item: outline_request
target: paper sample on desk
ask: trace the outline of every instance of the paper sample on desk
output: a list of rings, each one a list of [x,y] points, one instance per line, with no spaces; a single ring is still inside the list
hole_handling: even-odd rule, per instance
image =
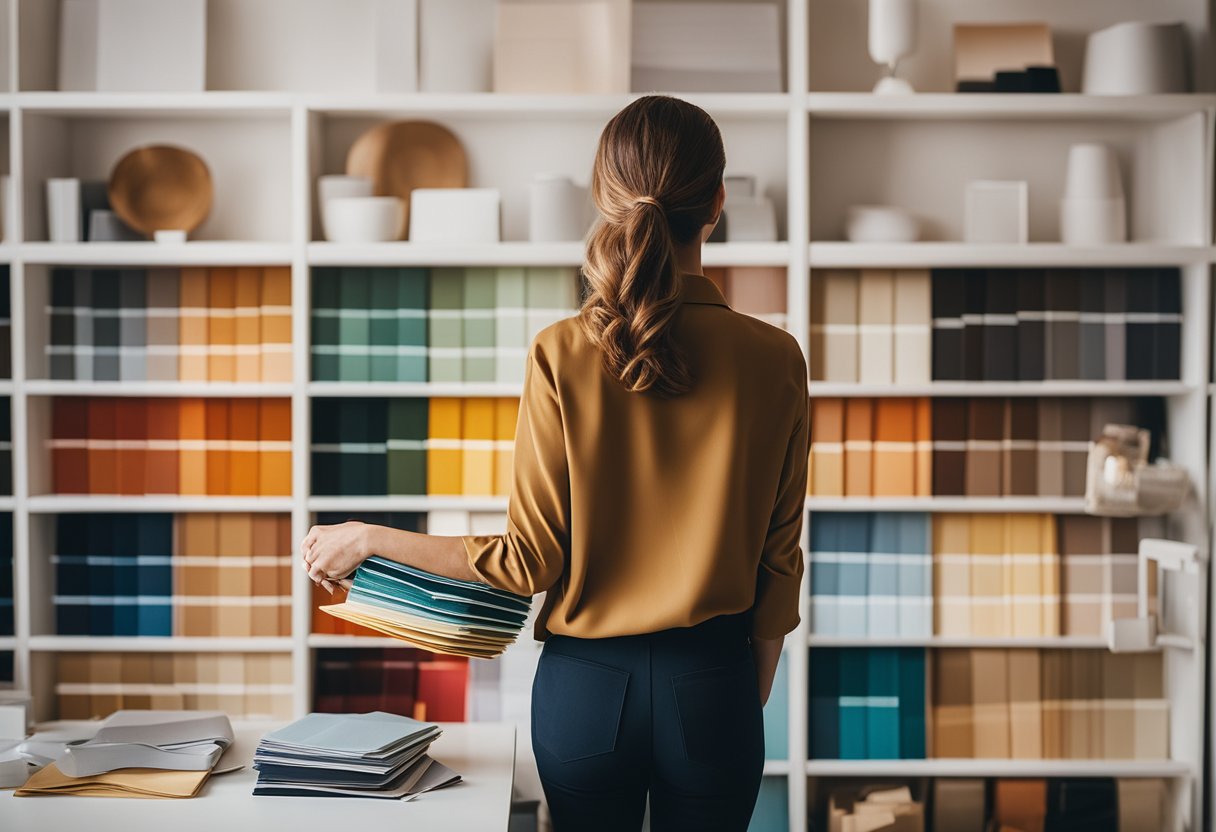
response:
[[[208,771],[213,768],[223,752],[233,741],[234,736],[228,716],[221,712],[119,710],[106,719],[94,737],[83,742],[68,744],[58,762],[59,771],[70,777],[85,777],[119,769],[142,768],[188,771]]]
[[[178,771],[130,768],[79,778],[70,777],[62,773],[57,764],[52,763],[30,777],[23,786],[13,793],[18,797],[53,795],[70,795],[96,797],[184,798],[194,797],[210,775],[210,771]]]

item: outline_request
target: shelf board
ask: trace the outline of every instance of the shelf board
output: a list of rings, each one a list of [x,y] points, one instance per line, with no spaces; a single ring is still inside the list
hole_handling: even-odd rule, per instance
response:
[[[810,511],[857,511],[876,512],[893,511],[954,513],[959,512],[1041,513],[1076,514],[1084,513],[1084,497],[951,497],[944,496],[926,497],[819,497],[811,496],[806,499],[806,509]]]
[[[294,506],[291,497],[186,496],[175,495],[41,495],[28,498],[27,507],[31,513],[40,514],[90,512],[290,512]]]
[[[856,648],[891,647],[958,648],[1015,648],[1108,649],[1106,639],[1098,637],[1068,636],[1044,637],[968,637],[935,636],[923,637],[838,636],[809,634],[808,647]]]
[[[1216,95],[1197,94],[1102,96],[1071,93],[1059,94],[1000,94],[919,93],[907,96],[880,96],[865,92],[856,93],[821,92],[808,94],[806,106],[812,118],[858,119],[1029,120],[1070,121],[1074,120],[1161,121],[1216,109]]]
[[[68,244],[41,242],[21,243],[17,249],[17,257],[27,263],[53,265],[188,266],[245,266],[290,265],[292,261],[292,246],[288,243],[269,243],[238,241],[190,241],[183,244],[160,244],[153,242],[78,243]]]
[[[166,637],[148,636],[66,636],[43,635],[29,637],[30,650],[48,652],[83,652],[106,651],[151,652],[290,652],[293,644],[291,637],[193,637],[171,636]]]
[[[272,117],[288,118],[298,97],[286,93],[242,91],[213,91],[190,93],[152,92],[31,92],[10,93],[5,99],[8,104],[29,112],[43,115],[85,117]]]
[[[496,117],[515,116],[606,119],[646,93],[610,94],[518,94],[496,93],[422,93],[315,94],[298,97],[298,101],[310,110],[329,116],[389,117],[427,114]],[[701,107],[716,117],[735,117],[784,118],[797,103],[786,93],[670,93]]]
[[[1142,243],[1100,246],[1072,246],[1058,243],[1000,244],[983,245],[958,242],[931,242],[879,244],[866,244],[837,241],[822,241],[809,244],[809,264],[811,268],[1016,267],[1112,267],[1181,265],[1212,262],[1215,251],[1209,246]]]
[[[0,243],[0,265],[11,263],[15,256],[16,246],[9,243]]]
[[[38,396],[108,396],[131,397],[218,397],[229,398],[252,397],[287,397],[293,394],[293,385],[289,383],[244,383],[157,381],[149,382],[126,382],[47,380],[33,380],[22,383],[22,389],[28,394]]]
[[[418,648],[406,641],[385,636],[365,636],[322,634],[308,634],[307,639],[307,645],[312,648]]]
[[[522,395],[522,384],[512,384],[461,382],[456,383],[398,382],[311,382],[308,386],[308,394],[313,397],[423,397],[434,398],[453,397],[474,398],[478,397],[517,398]]]
[[[581,242],[536,243],[521,241],[509,241],[489,244],[435,244],[400,242],[349,244],[315,242],[308,244],[308,263],[314,266],[555,266],[575,267],[582,266],[585,245]],[[789,244],[781,242],[768,243],[712,243],[703,247],[703,262],[709,266],[786,266],[789,261]]]
[[[506,512],[508,498],[491,496],[481,497],[451,495],[391,495],[387,496],[316,496],[308,498],[307,507],[310,512],[374,512],[395,511],[418,512],[449,510],[479,512]]]
[[[15,389],[15,383],[10,379],[0,380],[0,396],[11,396]]]
[[[13,636],[0,637],[0,651],[6,652],[17,650],[17,639]]]
[[[777,776],[788,776],[791,766],[789,760],[765,760],[763,771],[764,776],[774,777]]]
[[[866,397],[964,397],[1075,396],[1095,397],[1108,396],[1175,396],[1186,395],[1199,390],[1199,386],[1179,381],[1046,381],[1000,382],[972,381],[967,382],[939,381],[918,385],[894,385],[839,383],[812,381],[808,384],[811,398]]]
[[[1185,762],[1170,760],[1116,760],[942,759],[902,760],[809,760],[806,766],[808,776],[829,777],[932,777],[1136,777],[1181,778],[1191,775],[1191,768]]]
[[[0,512],[12,512],[15,508],[15,498],[12,496],[0,496]]]

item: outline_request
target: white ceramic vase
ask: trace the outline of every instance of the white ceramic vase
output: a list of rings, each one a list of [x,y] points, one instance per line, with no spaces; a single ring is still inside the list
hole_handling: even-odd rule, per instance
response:
[[[1116,154],[1109,146],[1097,143],[1072,145],[1069,152],[1065,192],[1060,204],[1060,229],[1061,241],[1070,245],[1099,245],[1125,242],[1127,238],[1125,197]]]
[[[1188,51],[1186,33],[1182,23],[1123,22],[1091,34],[1087,41],[1082,88],[1082,93],[1094,95],[1146,95],[1190,92],[1190,84],[1187,55]]]

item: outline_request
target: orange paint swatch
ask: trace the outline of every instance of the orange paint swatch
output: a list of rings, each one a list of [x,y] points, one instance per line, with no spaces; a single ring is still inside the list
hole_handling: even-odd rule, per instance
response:
[[[116,402],[116,444],[117,493],[127,495],[142,495],[146,493],[145,476],[147,445],[147,403],[145,399],[129,398],[119,398]]]
[[[178,379],[184,381],[204,381],[208,379],[208,359],[207,355],[209,322],[208,311],[209,297],[207,271],[201,268],[183,268],[180,273],[179,296],[179,344]]]
[[[52,490],[59,494],[83,494],[89,492],[88,453],[86,444],[89,425],[89,410],[86,398],[64,397],[52,400]]]
[[[229,415],[230,483],[229,494],[253,497],[259,493],[259,402],[255,399],[236,398],[230,402]]]
[[[291,284],[291,270],[287,267],[266,267],[262,271],[261,304],[261,380],[265,382],[288,382],[292,381]]]
[[[258,492],[264,496],[289,496],[292,492],[291,436],[292,428],[291,399],[262,399],[259,403],[259,451]]]
[[[88,400],[88,494],[118,494],[117,457],[115,445],[117,438],[117,409],[115,400],[111,398],[96,398]]]
[[[212,268],[209,274],[208,344],[209,348],[208,365],[208,379],[212,381],[231,382],[236,380],[235,357],[236,335],[235,317],[236,305],[236,270],[231,268]]]
[[[234,326],[235,342],[235,381],[256,383],[261,380],[261,298],[262,278],[260,269],[247,267],[236,269],[235,308],[235,322]]]
[[[179,468],[178,463],[179,451],[177,439],[179,427],[178,400],[169,398],[150,398],[147,404],[147,449],[144,455],[144,489],[147,494],[179,494]]]
[[[227,495],[231,493],[230,485],[229,415],[230,405],[228,401],[219,399],[208,399],[205,403],[206,433],[206,463],[207,493],[211,495]]]

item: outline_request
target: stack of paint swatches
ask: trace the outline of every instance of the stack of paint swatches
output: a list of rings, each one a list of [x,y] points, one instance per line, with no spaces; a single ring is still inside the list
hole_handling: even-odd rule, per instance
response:
[[[1101,649],[1021,649],[938,649],[933,652],[933,756],[945,758],[1026,759],[1169,759],[1169,702],[1165,695],[1162,653],[1114,653]],[[811,678],[817,678],[812,659]]]
[[[930,381],[932,320],[930,276],[928,270],[816,270],[810,277],[810,377],[812,381],[871,384],[922,384]]]
[[[0,495],[13,495],[12,481],[13,457],[11,425],[11,399],[7,397],[0,397]]]
[[[223,711],[234,719],[290,719],[293,712],[293,677],[291,653],[193,652],[142,651],[138,652],[65,652],[54,657],[57,676],[55,687],[59,719],[101,719],[120,709],[198,710]]]
[[[282,267],[120,269],[53,269],[49,301],[50,336],[46,351],[50,379],[105,381],[291,382],[291,269]]]
[[[787,298],[788,292],[788,281],[787,270],[783,267],[731,267],[727,268],[706,268],[704,272],[720,289],[730,307],[735,311],[757,318],[781,329],[786,329],[788,325]]]
[[[1045,514],[940,514],[933,517],[933,550],[937,634],[950,637],[1033,638],[1060,635],[1060,563],[1058,554],[1056,517]]]
[[[1182,293],[1178,268],[1134,268],[1130,269],[946,269],[933,271],[933,377],[937,380],[999,381],[1084,380],[1178,380],[1181,372]]]
[[[0,265],[0,378],[8,379],[12,377],[11,363],[12,333],[10,288],[10,270],[8,265]]]
[[[281,636],[290,635],[290,567],[292,546],[289,515],[258,513],[122,514],[60,514],[56,519],[56,541],[54,554],[56,631],[59,635],[130,636]]]
[[[252,793],[267,796],[309,796],[402,799],[458,782],[460,776],[431,759],[427,752],[441,732],[438,726],[383,712],[357,714],[312,714],[264,736],[257,747],[252,761],[259,777]]]
[[[291,403],[290,399],[219,398],[56,397],[51,402],[52,489],[57,494],[157,494],[267,496],[291,494]]]
[[[910,648],[812,649],[810,663],[810,701],[809,748],[812,759],[923,759],[926,755],[926,683],[925,650]]]
[[[510,492],[515,426],[518,413],[517,398],[445,398],[428,399],[326,398],[313,399],[312,469],[314,495],[440,494],[481,496],[504,495]]]
[[[1083,496],[1089,447],[1107,423],[1143,426],[1159,441],[1166,429],[1164,400],[1158,397],[1128,398],[991,398],[813,398],[811,410],[808,494],[827,497],[954,496]]]
[[[1135,424],[1149,430],[1158,442],[1166,427],[1164,400],[1157,398],[940,398],[932,401],[933,495],[947,496],[990,497],[1001,496],[1082,496],[1085,491],[1089,444],[1100,435],[1106,424]]]
[[[929,545],[930,515],[918,513],[834,513],[816,512],[810,515],[812,630],[816,635],[910,637],[931,635],[933,623],[933,591]]]
[[[11,513],[0,513],[0,636],[10,636],[14,634],[15,623],[14,616],[14,568],[13,545],[13,526]]]
[[[574,268],[506,268],[348,268],[314,269],[312,291],[312,376],[320,381],[492,382],[522,384],[528,345],[539,330],[577,312],[580,280]]]
[[[413,532],[428,533],[427,513],[407,512],[335,512],[331,513],[323,512],[316,515],[315,522],[320,525],[335,525],[350,521],[379,525]],[[379,634],[345,620],[321,612],[321,607],[339,600],[343,591],[339,586],[332,595],[315,583],[312,587],[312,601],[311,632],[315,634],[363,636],[375,636]],[[404,712],[393,708],[382,707],[378,709],[400,713]]]
[[[329,613],[434,652],[484,658],[498,655],[518,637],[530,607],[530,599],[476,582],[463,581],[433,575],[374,555],[359,566],[345,603],[321,608]]]
[[[378,710],[425,720],[444,722],[460,722],[465,720],[469,664],[464,658],[438,656],[414,649],[393,647],[381,649],[371,648],[322,650],[317,653],[314,689],[314,710],[327,713],[361,713]]]
[[[929,496],[933,493],[932,424],[931,400],[926,398],[816,398],[811,401],[809,494],[819,496]]]

